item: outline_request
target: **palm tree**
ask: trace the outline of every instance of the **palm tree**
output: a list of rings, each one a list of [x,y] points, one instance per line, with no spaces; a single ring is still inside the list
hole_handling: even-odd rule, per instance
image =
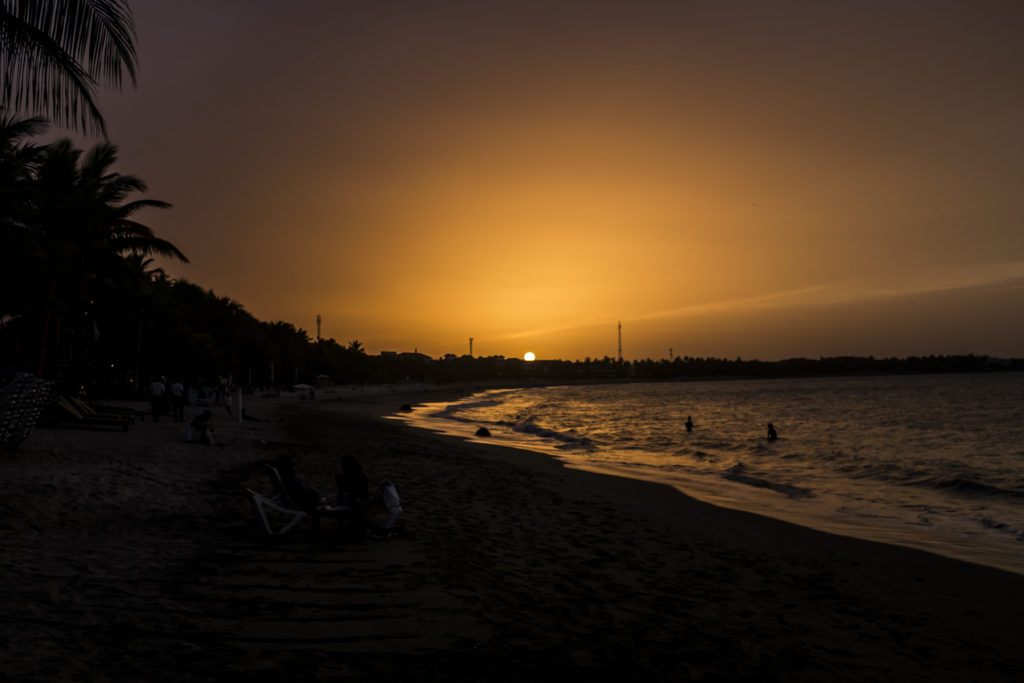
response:
[[[74,148],[70,140],[64,139],[47,146],[42,152],[34,169],[36,200],[26,226],[41,254],[32,278],[34,285],[25,288],[37,296],[36,316],[45,311],[40,325],[43,335],[38,373],[42,372],[52,318],[56,338],[70,339],[77,348],[76,363],[80,363],[96,332],[95,321],[104,308],[113,304],[110,293],[124,287],[124,279],[131,266],[126,261],[157,255],[186,262],[187,258],[173,244],[156,236],[150,228],[134,220],[135,213],[145,208],[170,208],[167,202],[149,199],[130,200],[131,194],[148,189],[140,178],[111,171],[117,157],[117,147],[108,143],[99,143],[86,153]]]
[[[1,0],[0,7],[0,92],[5,105],[18,112],[46,113],[57,123],[84,132],[97,132],[106,137],[106,125],[94,99],[95,88],[99,85],[120,89],[126,78],[135,85],[137,60],[134,23],[127,0]]]
[[[30,202],[33,192],[33,171],[37,164],[43,149],[29,140],[42,133],[47,127],[46,121],[40,118],[20,120],[11,117],[0,115],[0,225],[6,238],[19,221],[18,216],[23,213]]]
[[[46,129],[46,123],[41,119],[16,120],[11,118],[0,116],[0,316],[11,315],[18,307],[22,297],[23,277],[32,270],[34,240],[26,227],[26,220],[33,207],[33,201],[36,193],[33,172],[39,161],[42,149],[28,141]]]
[[[170,204],[159,200],[145,199],[126,201],[132,193],[147,191],[147,185],[138,177],[110,171],[117,158],[117,147],[109,143],[100,143],[84,154],[73,147],[70,140],[64,139],[50,145],[43,151],[36,174],[43,200],[37,208],[39,231],[50,243],[53,250],[64,247],[79,251],[85,263],[93,263],[133,255],[139,257],[157,255],[188,262],[187,258],[172,244],[156,236],[150,228],[132,219],[135,214],[145,208],[169,208]]]

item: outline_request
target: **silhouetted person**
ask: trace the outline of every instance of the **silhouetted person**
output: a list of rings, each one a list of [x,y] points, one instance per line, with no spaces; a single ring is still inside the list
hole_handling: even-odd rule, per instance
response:
[[[772,423],[768,423],[767,428],[767,438],[769,441],[773,441],[777,440],[778,436],[776,431]]]
[[[174,422],[184,422],[184,406],[185,402],[184,391],[184,387],[180,381],[176,380],[170,384],[168,391],[170,399],[172,414],[172,418]]]
[[[353,455],[344,455],[342,459],[342,472],[335,475],[339,504],[346,504],[351,507],[351,513],[349,517],[352,535],[357,538],[364,538],[370,535],[386,536],[388,532],[372,522],[369,516],[370,504],[369,485],[368,480],[358,460]]]
[[[691,416],[688,416],[685,426],[687,432],[692,432],[694,427]]]
[[[152,414],[154,422],[158,422],[160,416],[163,411],[166,389],[164,382],[159,378],[154,378],[149,387]]]
[[[304,510],[309,511],[315,510],[321,498],[317,490],[305,485],[296,475],[291,457],[283,457],[274,462],[287,494],[297,506]]]

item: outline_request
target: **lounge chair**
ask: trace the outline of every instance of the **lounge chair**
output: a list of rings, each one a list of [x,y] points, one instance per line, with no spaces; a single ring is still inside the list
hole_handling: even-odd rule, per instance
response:
[[[284,535],[302,520],[308,518],[312,521],[314,534],[319,531],[319,522],[322,517],[337,517],[351,510],[348,506],[339,506],[329,499],[322,499],[315,508],[304,510],[292,500],[277,468],[267,464],[268,471],[275,493],[271,498],[251,489],[247,489],[252,496],[268,534],[273,535]],[[275,511],[278,515],[268,515],[268,509]],[[284,515],[284,520],[270,519]],[[275,523],[279,528],[274,529]]]
[[[128,419],[130,423],[134,424],[135,418],[140,418],[144,421],[147,413],[132,408],[100,405],[90,402],[80,398],[67,396],[66,398],[85,416],[118,417],[124,419]]]
[[[127,416],[113,416],[85,415],[66,398],[59,395],[51,407],[51,416],[55,424],[90,428],[97,427],[117,428],[126,431],[132,422]]]

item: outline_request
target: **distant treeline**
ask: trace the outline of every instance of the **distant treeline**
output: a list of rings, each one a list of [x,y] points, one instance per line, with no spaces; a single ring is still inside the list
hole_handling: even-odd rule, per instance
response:
[[[79,315],[51,315],[47,323],[45,309],[5,319],[0,327],[0,364],[6,368],[31,372],[57,381],[63,391],[81,391],[97,396],[129,398],[143,394],[151,378],[162,376],[196,386],[210,386],[226,382],[248,387],[291,387],[294,383],[344,385],[386,383],[622,381],[725,378],[753,378],[920,373],[1018,371],[1024,369],[1022,359],[1001,360],[979,355],[934,356],[902,358],[847,357],[797,358],[774,362],[739,359],[680,357],[672,359],[622,361],[609,357],[576,361],[546,360],[527,362],[519,358],[455,356],[434,358],[418,353],[385,353],[369,356],[358,339],[342,344],[332,339],[316,341],[304,330],[284,322],[261,322],[237,303],[187,281],[167,278],[161,271],[121,271],[117,287],[97,287]]]
[[[959,355],[894,358],[852,357],[797,358],[771,362],[754,360],[684,357],[674,359],[619,361],[610,357],[577,361],[526,361],[498,357],[478,358],[449,356],[435,361],[422,361],[416,374],[408,378],[423,381],[445,381],[511,379],[552,381],[653,380],[739,378],[773,378],[823,376],[896,374],[963,373],[1024,370],[1024,359],[995,359],[985,355]]]

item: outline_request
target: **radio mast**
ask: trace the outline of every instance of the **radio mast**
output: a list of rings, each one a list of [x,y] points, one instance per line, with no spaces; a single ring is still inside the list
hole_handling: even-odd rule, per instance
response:
[[[618,362],[621,364],[623,360],[622,349],[622,329],[621,320],[618,323]]]
[[[318,343],[322,340],[321,333],[321,325],[322,319],[320,314],[317,314],[316,321],[317,325],[317,329],[316,340]]]

